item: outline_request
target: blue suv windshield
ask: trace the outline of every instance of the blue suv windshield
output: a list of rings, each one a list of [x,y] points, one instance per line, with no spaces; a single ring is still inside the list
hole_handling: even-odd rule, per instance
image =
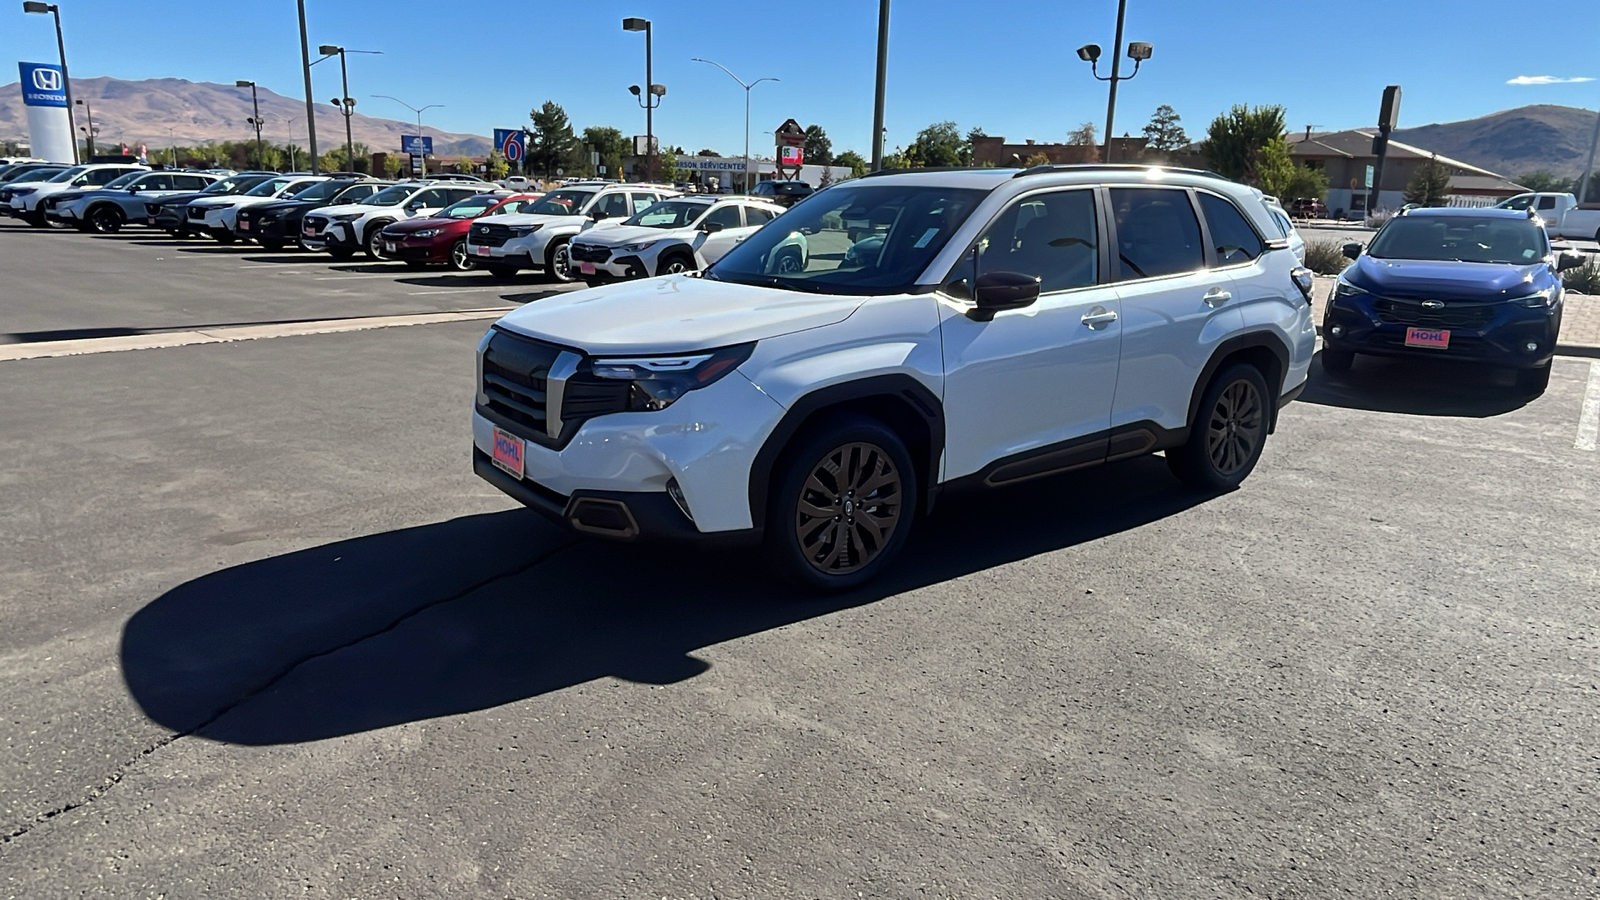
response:
[[[1405,216],[1392,219],[1373,240],[1368,250],[1370,257],[1384,259],[1532,265],[1549,254],[1545,232],[1530,219],[1486,216]]]

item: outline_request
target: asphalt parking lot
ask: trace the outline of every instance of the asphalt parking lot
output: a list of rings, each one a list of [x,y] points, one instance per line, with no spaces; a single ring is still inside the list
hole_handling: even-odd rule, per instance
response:
[[[896,573],[858,594],[818,601],[789,598],[750,557],[576,541],[473,477],[468,429],[475,345],[490,314],[549,294],[531,275],[514,282],[127,234],[103,239],[0,225],[0,350],[90,340],[71,356],[0,360],[0,896],[617,897],[1590,897],[1600,894],[1600,458],[1600,362],[1562,357],[1543,396],[1517,395],[1507,374],[1363,359],[1341,380],[1314,373],[1243,490],[1216,498],[1183,491],[1152,458],[943,506],[914,536]],[[256,338],[108,352],[122,339],[257,326]],[[361,331],[332,331],[305,323],[383,318]]]

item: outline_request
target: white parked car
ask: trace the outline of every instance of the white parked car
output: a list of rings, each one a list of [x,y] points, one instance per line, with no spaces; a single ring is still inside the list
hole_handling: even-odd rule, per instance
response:
[[[1306,253],[1306,242],[1295,226],[1291,217],[1275,197],[1264,197],[1263,202],[1266,207],[1271,218],[1282,236],[1288,240],[1290,250],[1300,264],[1304,265]]]
[[[503,492],[581,533],[627,540],[652,537],[762,541],[775,568],[812,589],[847,589],[876,575],[903,544],[915,521],[949,491],[987,489],[1163,450],[1176,477],[1209,490],[1235,489],[1252,472],[1282,407],[1303,390],[1315,348],[1310,272],[1298,265],[1256,191],[1203,172],[1138,166],[1062,166],[884,174],[835,185],[802,201],[729,252],[709,270],[591,288],[530,303],[500,319],[479,344],[473,432],[475,471]],[[806,234],[813,250],[803,270],[779,272],[774,260],[790,233]],[[847,220],[888,223],[860,239],[876,245],[846,263]]]
[[[1520,210],[1533,210],[1544,222],[1547,234],[1552,238],[1562,238],[1570,240],[1592,240],[1600,244],[1600,207],[1592,204],[1585,208],[1579,206],[1575,195],[1571,193],[1540,192],[1519,194],[1499,203],[1496,208]]]
[[[408,181],[390,186],[357,203],[325,207],[307,213],[302,220],[300,243],[308,250],[327,250],[335,259],[349,259],[360,249],[373,259],[382,258],[381,233],[384,227],[407,218],[427,217],[456,202],[497,188],[494,184],[483,182]]]
[[[37,227],[48,225],[41,205],[46,198],[65,192],[95,190],[130,173],[149,171],[147,166],[132,164],[91,164],[71,167],[56,174],[44,181],[7,183],[3,192],[8,201],[0,212],[23,220]]]
[[[238,212],[240,208],[286,198],[314,184],[329,180],[329,176],[295,174],[272,177],[239,195],[225,195],[191,201],[185,208],[185,222],[188,230],[202,232],[225,244],[234,243],[238,238],[237,230]]]
[[[682,196],[662,201],[617,224],[604,223],[585,230],[570,241],[570,263],[579,278],[592,286],[610,281],[702,270],[786,210],[783,206],[749,197]],[[808,248],[803,235],[796,234],[785,260],[795,271],[804,268]]]
[[[510,277],[521,269],[541,269],[549,279],[560,282],[572,281],[568,251],[569,241],[591,222],[609,219],[626,219],[666,198],[679,195],[675,189],[661,185],[583,182],[549,192],[528,210],[517,214],[489,216],[475,222],[468,234],[468,250],[480,266],[498,277]]]

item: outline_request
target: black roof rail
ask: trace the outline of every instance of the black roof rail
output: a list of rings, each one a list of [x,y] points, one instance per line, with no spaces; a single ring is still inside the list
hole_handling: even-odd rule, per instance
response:
[[[861,178],[866,178],[897,174],[964,171],[979,172],[989,172],[1004,171],[1000,169],[965,166],[939,166],[937,167],[900,168],[886,168],[865,173]]]
[[[1143,171],[1153,169],[1160,169],[1177,173],[1209,177],[1227,181],[1234,180],[1215,172],[1185,167],[1174,167],[1151,164],[1115,163],[1082,163],[1080,164],[1048,164],[1030,167],[1016,173],[1013,178],[1060,172],[1099,171]]]

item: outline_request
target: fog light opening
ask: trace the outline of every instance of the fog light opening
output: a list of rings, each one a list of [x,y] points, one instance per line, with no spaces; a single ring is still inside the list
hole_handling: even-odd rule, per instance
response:
[[[1533,353],[1539,349],[1538,343],[1533,341],[1525,342],[1524,348],[1526,352]]]
[[[1343,332],[1342,326],[1338,325],[1333,325],[1329,330],[1329,332],[1332,336],[1337,337],[1342,336]]]
[[[667,493],[683,514],[693,523],[694,518],[689,508],[681,488],[675,478],[669,480],[666,486]]]

